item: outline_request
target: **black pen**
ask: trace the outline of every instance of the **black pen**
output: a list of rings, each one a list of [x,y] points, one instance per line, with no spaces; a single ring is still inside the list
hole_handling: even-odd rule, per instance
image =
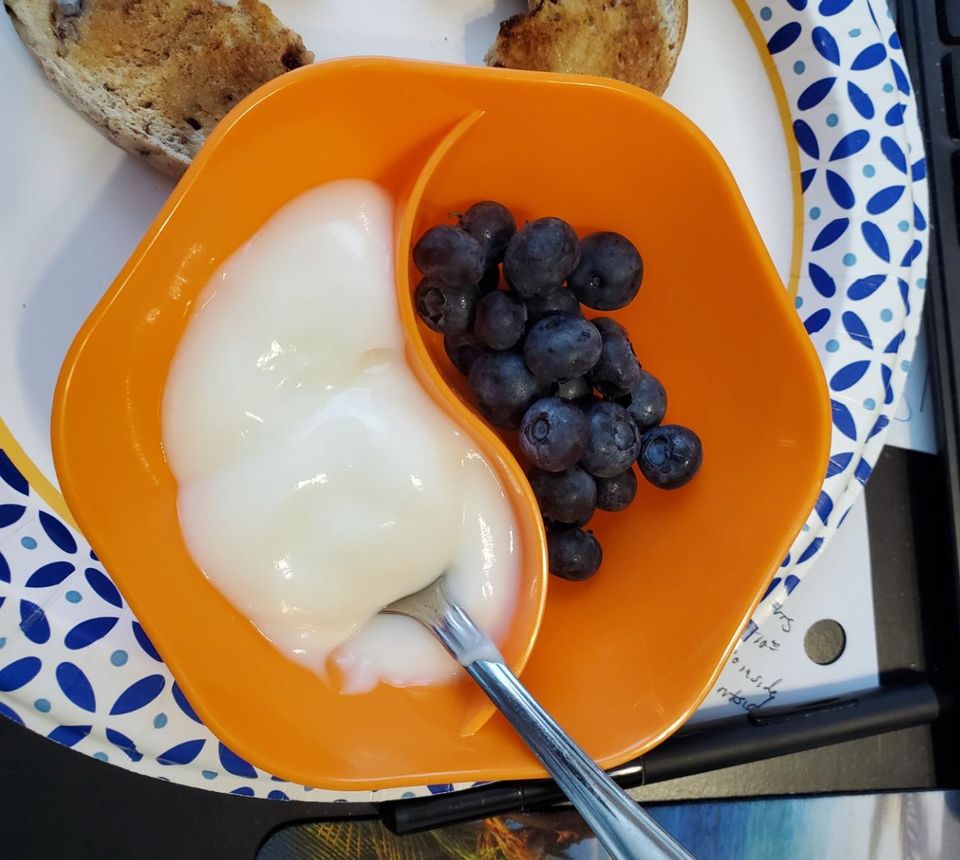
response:
[[[742,716],[695,724],[680,731],[644,756],[610,771],[612,777],[625,789],[792,753],[934,721],[946,706],[923,674],[905,672],[886,678],[880,687],[800,705],[753,710]],[[551,780],[519,782],[503,782],[438,797],[382,803],[379,808],[380,818],[392,832],[402,835],[506,813],[541,809],[564,801],[564,796]]]

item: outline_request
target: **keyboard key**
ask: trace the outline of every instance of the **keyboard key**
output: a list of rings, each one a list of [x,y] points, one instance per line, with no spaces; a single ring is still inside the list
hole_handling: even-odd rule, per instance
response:
[[[955,192],[960,188],[960,151],[954,151],[951,158],[953,186],[952,187]],[[958,235],[958,241],[960,241],[960,194],[954,192],[954,202],[956,206],[956,219]]]
[[[946,57],[942,64],[947,121],[951,135],[955,138],[960,139],[960,51],[956,51]],[[955,1],[960,5],[960,0]]]
[[[942,37],[945,42],[949,42],[960,43],[960,0],[938,0],[940,26]]]

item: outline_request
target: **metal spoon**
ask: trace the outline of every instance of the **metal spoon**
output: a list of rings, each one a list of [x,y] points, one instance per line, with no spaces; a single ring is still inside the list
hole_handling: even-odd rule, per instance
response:
[[[401,598],[383,609],[385,613],[408,616],[421,623],[436,636],[448,651],[466,670],[503,714],[545,767],[615,860],[651,860],[655,858],[696,859],[664,830],[587,756],[536,701],[507,666],[496,646],[461,607],[450,601],[445,592],[445,573],[435,581],[417,593]]]

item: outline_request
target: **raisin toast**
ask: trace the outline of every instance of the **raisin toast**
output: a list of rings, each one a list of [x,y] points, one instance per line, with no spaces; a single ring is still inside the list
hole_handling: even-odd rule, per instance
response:
[[[282,25],[260,0],[46,0],[5,0],[5,7],[21,37],[52,82],[83,113],[104,130],[115,143],[173,175],[183,172],[213,126],[235,103],[264,82],[314,59],[298,35]]]

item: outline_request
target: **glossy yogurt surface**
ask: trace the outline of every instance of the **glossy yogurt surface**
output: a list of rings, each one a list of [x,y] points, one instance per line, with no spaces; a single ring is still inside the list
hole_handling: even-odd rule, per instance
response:
[[[405,359],[393,274],[394,204],[381,188],[365,180],[328,183],[303,194],[282,208],[222,266],[202,292],[171,365],[162,409],[165,454],[178,484],[178,513],[187,548],[205,575],[282,653],[325,676],[329,659],[340,667],[344,691],[361,692],[381,681],[399,686],[443,682],[459,671],[442,647],[408,618],[376,615],[385,604],[419,589],[447,569],[451,593],[493,637],[506,630],[517,590],[518,531],[510,504],[496,475],[470,439],[424,392]]]

